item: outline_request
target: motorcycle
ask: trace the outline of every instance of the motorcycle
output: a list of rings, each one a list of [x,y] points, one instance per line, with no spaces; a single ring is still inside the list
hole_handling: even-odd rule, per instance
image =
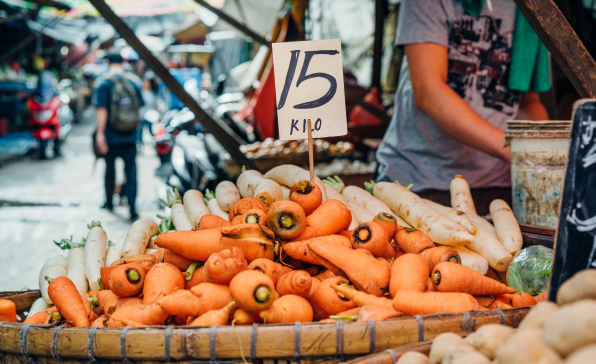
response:
[[[65,94],[57,94],[52,83],[53,77],[51,73],[41,72],[37,91],[35,95],[27,100],[29,115],[28,124],[33,138],[39,141],[40,158],[43,159],[47,158],[46,151],[49,141],[53,141],[54,156],[60,154],[60,145],[71,131],[74,117],[72,111],[69,106],[70,98]]]

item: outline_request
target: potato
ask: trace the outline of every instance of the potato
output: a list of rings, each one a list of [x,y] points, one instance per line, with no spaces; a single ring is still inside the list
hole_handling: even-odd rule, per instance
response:
[[[544,327],[544,342],[550,346],[563,356],[569,355],[570,353],[583,346],[596,343],[596,300],[581,300],[562,307],[553,313],[548,319]]]
[[[557,303],[560,305],[568,304],[579,300],[588,298],[592,299],[596,299],[596,270],[590,269],[588,270],[583,270],[578,272],[562,284],[557,292]]]
[[[488,324],[480,327],[473,336],[473,346],[481,353],[491,359],[494,359],[497,351],[503,344],[508,341],[511,336],[515,333],[515,329],[508,326],[497,324]]]
[[[561,363],[561,359],[558,353],[546,345],[543,341],[543,330],[535,329],[518,330],[508,341],[497,350],[496,359],[499,363],[508,364],[556,364]]]
[[[464,340],[469,344],[473,346],[474,341],[475,337],[475,333],[471,333],[473,334],[468,335]]]
[[[452,333],[444,333],[437,336],[434,340],[430,351],[429,358],[431,364],[438,364],[442,362],[446,353],[452,348],[458,346],[463,345],[467,345],[471,346],[471,344],[467,343],[462,337],[456,334]]]
[[[412,351],[413,352],[408,352],[401,356],[396,363],[397,364],[429,364],[430,362],[428,357],[423,354],[418,352]]]
[[[596,344],[586,346],[579,349],[574,352],[566,359],[565,364],[596,364]]]
[[[472,353],[478,353],[471,345],[465,344],[466,345],[461,345],[453,347],[447,351],[443,359],[442,364],[452,364],[456,363],[459,358],[467,354]],[[489,363],[489,361],[486,362]]]
[[[482,354],[478,352],[469,352],[458,356],[450,363],[455,364],[491,364],[491,362],[487,357]]]
[[[518,325],[518,330],[522,330],[531,328],[536,329],[543,329],[546,322],[552,313],[555,312],[558,308],[557,304],[549,301],[543,301],[534,306],[521,322],[519,326]]]

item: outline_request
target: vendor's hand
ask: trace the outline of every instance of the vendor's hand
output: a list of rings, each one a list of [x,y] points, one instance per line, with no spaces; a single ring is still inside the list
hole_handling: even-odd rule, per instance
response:
[[[107,154],[108,152],[108,147],[106,141],[105,134],[101,133],[97,133],[96,136],[96,146],[100,153],[103,154]]]

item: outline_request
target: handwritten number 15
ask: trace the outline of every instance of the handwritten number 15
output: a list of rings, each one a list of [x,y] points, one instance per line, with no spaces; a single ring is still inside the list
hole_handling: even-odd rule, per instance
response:
[[[330,86],[326,94],[320,98],[315,100],[299,104],[292,106],[296,109],[312,109],[326,104],[333,98],[337,90],[337,80],[332,76],[325,73],[314,73],[310,75],[306,75],[310,62],[315,55],[335,55],[340,53],[336,50],[320,50],[318,51],[305,51],[305,59],[296,84],[296,88],[304,81],[315,78],[323,78],[329,81]],[[296,69],[300,52],[300,50],[291,51],[291,58],[284,85],[277,108],[278,110],[284,107]]]

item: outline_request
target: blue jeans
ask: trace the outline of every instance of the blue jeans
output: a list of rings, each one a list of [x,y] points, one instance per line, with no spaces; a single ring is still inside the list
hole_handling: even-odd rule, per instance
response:
[[[131,212],[135,211],[135,205],[137,190],[137,178],[136,161],[135,159],[137,150],[135,144],[125,144],[121,145],[109,145],[108,153],[104,157],[106,162],[105,185],[107,204],[109,208],[113,208],[113,197],[115,186],[115,161],[118,156],[123,159],[125,166],[125,180],[126,182],[123,187],[125,187],[125,193]]]

